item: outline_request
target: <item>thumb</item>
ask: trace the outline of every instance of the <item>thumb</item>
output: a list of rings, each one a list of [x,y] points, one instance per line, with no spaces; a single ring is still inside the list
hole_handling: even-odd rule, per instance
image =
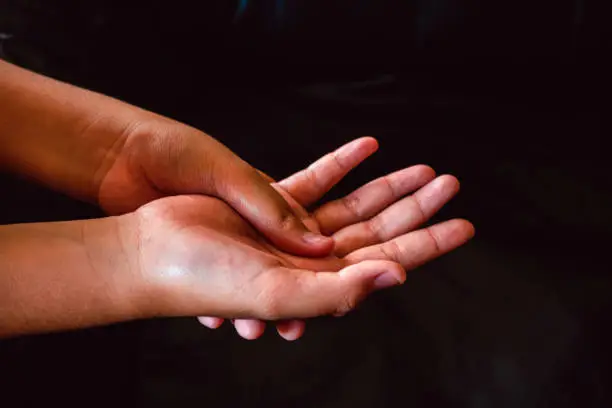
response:
[[[231,164],[227,163],[223,166],[218,166],[213,177],[216,193],[246,219],[276,246],[285,251],[297,255],[317,257],[328,255],[333,249],[334,244],[332,239],[309,231],[300,218],[285,200],[258,171],[240,159],[240,160]]]
[[[268,311],[272,316],[263,316],[270,320],[293,318],[307,318],[328,315],[342,316],[352,310],[372,292],[402,284],[405,280],[405,272],[400,264],[389,261],[364,261],[344,268],[338,272],[315,272],[303,270],[287,270],[280,274],[278,279],[284,282],[273,285],[272,293],[264,298],[276,300],[272,302],[273,309]],[[287,284],[287,279],[291,279],[293,284]]]

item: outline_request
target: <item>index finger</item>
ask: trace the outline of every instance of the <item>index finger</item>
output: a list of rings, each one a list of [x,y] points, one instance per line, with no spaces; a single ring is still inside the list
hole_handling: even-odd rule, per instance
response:
[[[373,137],[362,137],[346,144],[342,146],[335,151],[324,156],[303,170],[277,183],[287,192],[301,205],[305,207],[317,201],[345,176],[349,172],[378,149],[378,142]]]

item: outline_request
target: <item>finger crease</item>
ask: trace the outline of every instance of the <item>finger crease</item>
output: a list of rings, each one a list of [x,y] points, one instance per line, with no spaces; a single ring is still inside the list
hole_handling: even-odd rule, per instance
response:
[[[356,196],[350,195],[341,199],[341,202],[346,209],[355,217],[358,219],[361,218],[361,212],[358,210],[359,200]]]
[[[280,220],[280,226],[282,231],[286,231],[291,229],[294,225],[294,219],[293,214],[289,213],[285,214],[284,213],[282,217]]]
[[[435,250],[438,253],[442,253],[441,248],[439,244],[439,242],[435,235],[431,230],[431,228],[425,228],[426,233],[428,234],[430,238],[433,243]]]
[[[305,176],[313,187],[312,190],[317,191],[321,189],[320,181],[316,175],[316,172],[311,168],[313,167],[308,167],[305,171]]]
[[[378,216],[366,222],[367,228],[372,235],[374,235],[378,242],[380,242],[384,241],[385,233],[384,235],[384,230],[382,226],[383,224],[378,220]]]
[[[380,251],[384,254],[385,258],[392,260],[394,262],[401,263],[401,256],[402,252],[397,242],[394,241],[390,241],[385,244],[380,246]]]
[[[428,217],[427,216],[423,208],[422,204],[418,198],[417,195],[413,195],[410,197],[415,204],[416,208],[419,213],[421,223],[426,221]]]
[[[399,195],[393,186],[393,184],[389,178],[388,174],[387,176],[383,176],[382,179],[383,181],[386,185],[391,194],[392,198],[397,199],[399,198]]]
[[[344,171],[345,167],[342,163],[338,157],[338,156],[337,152],[335,152],[331,154],[332,158],[340,170]]]
[[[391,241],[386,244],[379,247],[381,251],[385,257],[395,262],[400,263],[401,259],[401,249],[396,241]]]

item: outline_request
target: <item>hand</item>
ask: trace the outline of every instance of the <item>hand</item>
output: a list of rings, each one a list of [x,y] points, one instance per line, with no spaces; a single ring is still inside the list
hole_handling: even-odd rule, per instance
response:
[[[223,199],[280,248],[298,254],[321,257],[330,253],[334,244],[330,239],[308,232],[286,203],[258,172],[213,138],[193,128],[106,96],[62,83],[28,71],[0,60],[0,105],[3,109],[0,121],[0,167],[23,175],[76,198],[96,202],[109,214],[128,213],[157,198],[181,194],[207,194]]]
[[[436,225],[425,230],[411,231],[433,214],[457,191],[458,185],[454,177],[444,176],[420,189],[417,193],[392,205],[400,197],[430,181],[434,176],[432,170],[425,166],[414,166],[375,181],[358,190],[346,199],[330,203],[315,211],[306,222],[311,228],[320,227],[324,232],[335,235],[337,256],[320,259],[296,257],[280,251],[259,235],[240,217],[220,202],[207,197],[176,197],[159,200],[144,207],[136,213],[142,227],[139,259],[149,261],[141,268],[161,293],[155,299],[166,299],[158,314],[238,317],[258,317],[273,320],[347,312],[373,289],[391,286],[403,280],[403,268],[413,268],[466,242],[473,234],[473,227],[465,221],[456,220]],[[365,138],[352,143],[316,163],[307,171],[301,172],[280,183],[286,198],[291,202],[294,198],[304,206],[317,199],[351,168],[375,150],[376,141]],[[245,337],[258,337],[263,328],[260,322],[237,320],[237,330],[242,325],[249,326]],[[296,339],[295,323],[280,322],[280,333]],[[346,155],[346,162],[335,160]]]
[[[133,211],[145,204],[161,197],[183,194],[200,194],[214,196],[222,199],[244,217],[275,245],[291,253],[310,256],[324,256],[329,254],[333,247],[332,240],[319,234],[310,233],[286,202],[258,171],[242,160],[217,140],[191,127],[144,111],[135,119],[130,119],[132,123],[113,147],[108,160],[99,171],[102,175],[98,190],[98,204],[110,214],[120,214]],[[108,132],[109,127],[104,120],[99,125],[95,123],[87,128],[86,133],[91,134]]]
[[[320,231],[333,236],[335,243],[334,254],[339,257],[370,244],[390,240],[417,227],[424,222],[455,195],[459,189],[458,181],[453,176],[443,176],[435,180],[438,185],[431,185],[436,173],[428,166],[416,166],[393,173],[370,183],[341,200],[326,205],[309,214],[302,208],[317,201],[351,170],[376,151],[378,147],[376,140],[371,138],[361,138],[343,146],[335,152],[322,158],[304,170],[278,183],[268,178],[271,183],[281,194],[312,231]],[[265,323],[257,320],[236,319],[233,323],[238,334],[247,339],[255,339],[261,336],[265,329]],[[291,320],[277,323],[277,331],[286,340],[296,340],[304,334],[305,322],[300,320]],[[217,329],[223,323],[223,319],[212,317],[199,317],[200,323],[212,329]],[[418,188],[422,188],[412,196],[398,202],[402,197]],[[422,205],[426,212],[419,209],[418,205]],[[381,236],[380,231],[388,231]]]

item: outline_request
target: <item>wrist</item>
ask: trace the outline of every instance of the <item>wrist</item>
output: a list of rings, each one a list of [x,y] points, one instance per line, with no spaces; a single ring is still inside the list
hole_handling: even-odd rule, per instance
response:
[[[6,170],[31,178],[49,187],[79,199],[95,203],[97,199],[97,184],[107,163],[112,162],[114,152],[121,150],[121,145],[133,124],[141,120],[145,111],[106,96],[45,77],[0,60],[0,104],[2,111],[0,118],[0,162]]]
[[[0,226],[0,313],[0,337],[82,328],[137,319],[146,317],[146,287],[129,243],[130,217],[100,219],[51,223],[40,223]]]
[[[118,279],[121,290],[115,297],[122,300],[122,314],[131,316],[131,319],[142,319],[163,316],[177,315],[176,302],[172,295],[174,283],[178,278],[171,273],[159,272],[163,269],[163,247],[150,248],[151,242],[160,242],[148,232],[150,224],[155,222],[155,213],[151,217],[145,206],[137,211],[109,218],[114,223],[110,227],[115,238],[105,252],[115,255],[116,266],[110,267],[120,272]]]
[[[88,256],[94,269],[98,269],[108,280],[106,285],[110,288],[111,298],[109,305],[118,321],[124,321],[145,318],[154,315],[152,303],[156,300],[152,293],[150,281],[143,272],[141,258],[141,240],[139,222],[134,212],[119,216],[105,218],[100,226],[92,226],[85,235],[84,242]]]

